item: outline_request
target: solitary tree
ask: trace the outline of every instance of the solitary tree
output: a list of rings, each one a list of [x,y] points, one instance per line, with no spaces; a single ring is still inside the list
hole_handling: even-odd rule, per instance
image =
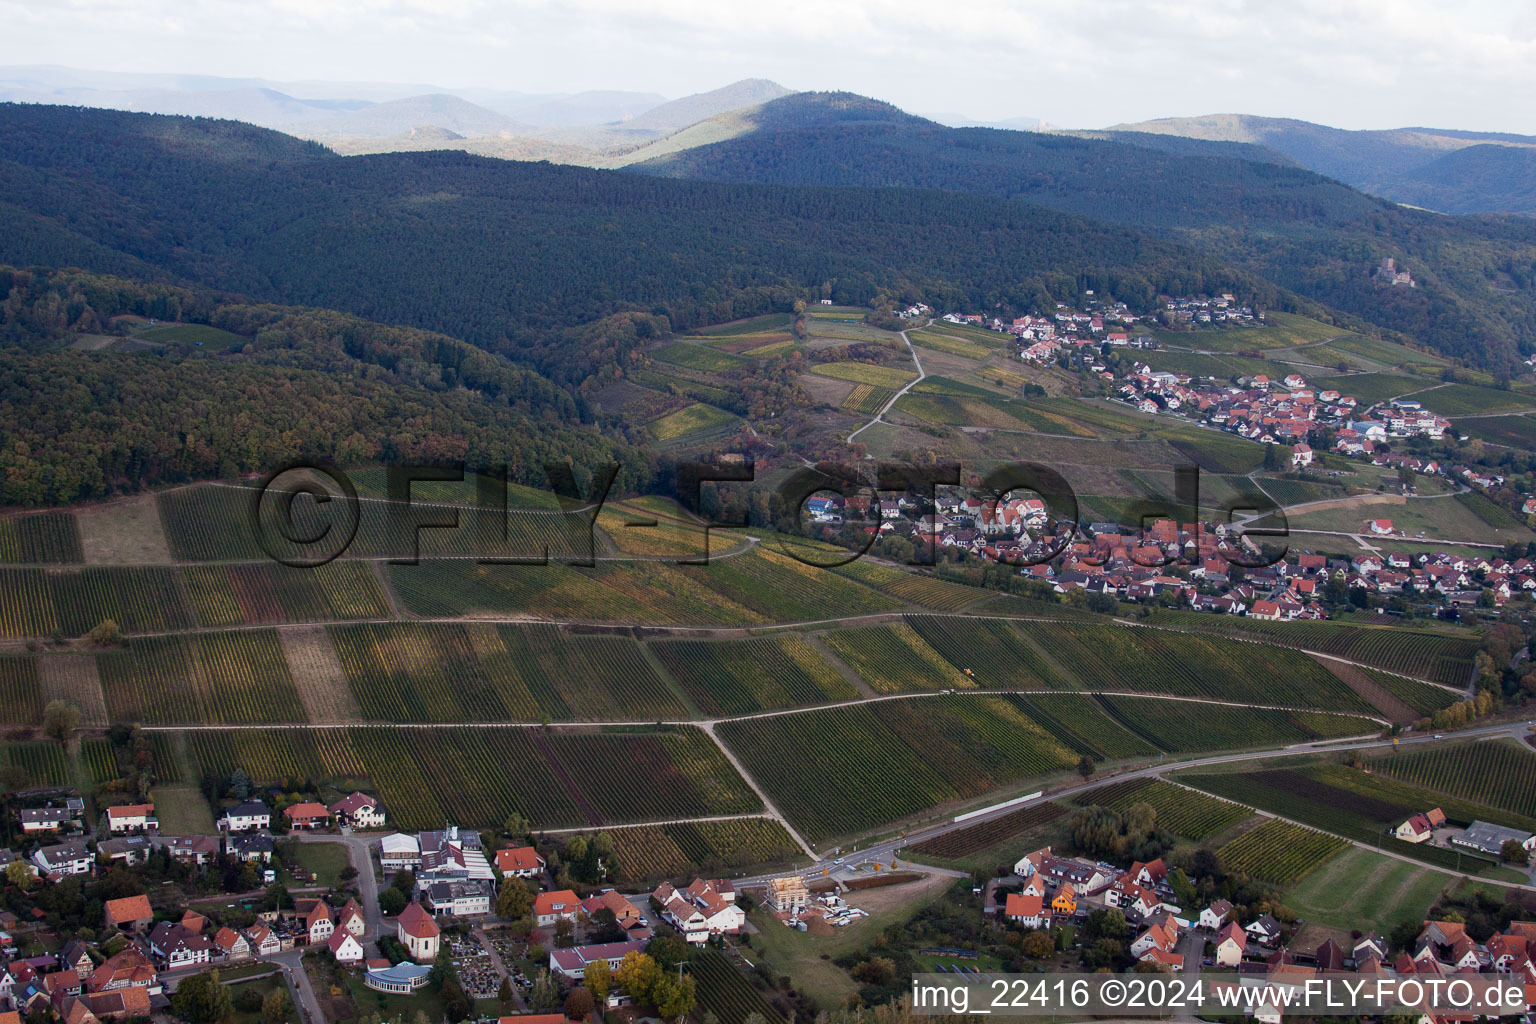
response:
[[[86,639],[91,643],[98,646],[114,646],[122,643],[122,632],[117,623],[111,619],[104,619],[86,634]]]
[[[1093,775],[1096,769],[1095,763],[1092,757],[1085,754],[1079,760],[1077,764],[1077,771],[1083,778],[1087,778]]]
[[[592,1012],[595,1006],[595,1002],[590,992],[584,988],[575,988],[567,997],[564,1004],[565,1015],[568,1020],[578,1021],[586,1019]]]
[[[65,741],[79,724],[81,713],[78,707],[61,699],[54,699],[46,705],[44,713],[44,730],[47,735],[59,741]]]
[[[517,920],[529,914],[532,904],[532,899],[527,886],[523,879],[514,876],[505,879],[500,888],[497,899],[497,915],[508,920]]]

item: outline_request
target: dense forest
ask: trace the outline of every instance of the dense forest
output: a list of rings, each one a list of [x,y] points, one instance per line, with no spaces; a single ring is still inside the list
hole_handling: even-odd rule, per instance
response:
[[[573,395],[543,377],[452,338],[412,329],[375,324],[335,311],[241,304],[213,294],[67,271],[43,272],[0,269],[0,467],[0,503],[29,505],[60,504],[158,484],[267,471],[297,459],[345,464],[454,462],[507,467],[513,480],[543,487],[546,461],[567,461],[586,469],[610,462],[621,466],[616,487],[643,489],[657,473],[650,456],[617,433],[582,426]],[[80,351],[59,346],[80,330],[113,331],[112,318],[127,315],[194,319],[239,333],[249,340],[216,354],[174,345],[128,353]]]
[[[338,157],[274,132],[226,122],[61,107],[0,105],[0,262],[78,267],[137,278],[156,277],[238,292],[258,300],[340,309],[374,320],[444,332],[501,353],[544,348],[571,326],[627,310],[646,310],[684,328],[754,311],[774,295],[821,296],[862,304],[884,294],[972,308],[1032,308],[1052,299],[1072,301],[1087,287],[1145,309],[1160,291],[1185,294],[1234,291],[1272,308],[1296,308],[1294,297],[1220,260],[1125,228],[996,198],[940,191],[729,185],[489,159],[449,151]]]
[[[757,132],[639,164],[634,170],[697,180],[948,189],[1020,200],[1148,231],[1232,261],[1292,291],[1494,370],[1511,370],[1519,352],[1536,349],[1536,222],[1520,218],[1450,217],[1397,206],[1301,168],[1216,154],[1245,152],[1215,144],[1124,135],[1121,141],[985,129],[952,129],[905,116],[882,119],[884,105],[868,101],[867,120],[821,122],[816,104],[798,94],[768,104],[780,112],[760,118]],[[1368,275],[1373,264],[1389,255],[1410,268],[1419,288],[1378,288]],[[808,107],[798,120],[790,114],[797,105]]]

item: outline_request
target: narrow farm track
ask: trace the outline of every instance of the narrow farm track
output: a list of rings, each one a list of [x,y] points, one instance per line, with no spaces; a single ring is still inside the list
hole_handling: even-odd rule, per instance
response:
[[[830,618],[730,626],[661,624],[639,626],[648,637],[735,637],[810,629],[834,629],[899,621],[907,614],[971,621],[1029,622],[1079,624],[1079,620],[1057,618],[1046,615],[986,615],[984,603],[979,612],[937,610],[909,603],[904,609]],[[522,615],[502,616],[454,616],[408,620],[385,618],[317,619],[279,623],[282,627],[370,625],[395,624],[402,621],[455,625],[534,625],[609,629],[616,635],[629,635],[635,627],[631,624],[595,619],[561,619]],[[1201,637],[1214,637],[1299,652],[1364,669],[1380,671],[1464,695],[1466,689],[1304,647],[1274,643],[1262,637],[1240,636],[1183,628],[1165,623],[1149,623],[1114,617],[1106,622],[1129,628],[1152,629]],[[274,628],[272,623],[243,623],[192,630],[174,630],[125,633],[129,639],[266,630]]]
[[[546,727],[542,722],[466,720],[462,721],[403,722],[388,721],[252,723],[206,724],[145,724],[140,727],[146,731],[178,732],[292,729],[346,729],[360,726],[426,730],[523,728],[537,730],[565,727],[584,730],[610,728],[616,729],[653,726],[696,727],[709,731],[724,724],[833,711],[864,705],[896,701],[1012,695],[1040,697],[1053,694],[1081,696],[1105,696],[1179,702],[1246,709],[1331,715],[1373,721],[1385,726],[1390,724],[1385,718],[1360,712],[1323,710],[1311,707],[1261,704],[1212,698],[1116,690],[1052,691],[978,688],[946,693],[931,691],[877,695],[850,700],[758,711],[710,718],[579,720],[552,723]]]
[[[917,352],[905,329],[899,333],[908,349],[909,353],[918,372],[918,377],[902,386],[882,407],[869,422],[851,432],[845,439],[845,443],[852,443],[857,435],[875,424],[883,422],[883,416],[906,394],[916,385],[926,379],[926,373]],[[933,324],[931,317],[927,324]]]

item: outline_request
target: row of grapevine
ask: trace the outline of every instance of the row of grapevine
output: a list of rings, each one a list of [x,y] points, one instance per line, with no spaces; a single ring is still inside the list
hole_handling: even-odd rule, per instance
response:
[[[659,733],[563,733],[523,727],[475,728],[406,728],[360,726],[343,728],[237,729],[193,729],[186,734],[192,757],[202,774],[228,775],[240,768],[258,785],[280,785],[298,780],[329,779],[338,788],[371,787],[388,808],[392,825],[409,830],[440,826],[446,819],[468,826],[494,826],[514,812],[527,816],[538,828],[612,824],[759,812],[762,803],[707,736],[692,727]]]
[[[973,797],[1021,779],[1062,770],[1076,763],[1077,755],[1037,725],[1007,697],[974,697],[887,701],[779,717],[724,723],[717,731],[781,809],[806,834],[817,839],[866,830],[954,800]]]
[[[942,611],[958,611],[994,595],[991,591],[952,582],[913,572],[907,572],[874,563],[866,559],[857,559],[833,571],[890,594],[904,602]]]
[[[36,725],[41,722],[43,710],[43,699],[36,658],[28,656],[0,656],[0,725]]]
[[[1474,871],[1490,866],[1488,861],[1427,844],[1412,844],[1394,838],[1387,831],[1408,817],[1439,804],[1451,818],[1465,822],[1482,814],[1499,814],[1447,801],[1377,775],[1369,775],[1336,766],[1323,765],[1305,769],[1275,769],[1260,771],[1180,775],[1180,781],[1199,789],[1261,809],[1358,842],[1376,845],[1380,848],[1431,865],[1453,868]]]
[[[303,709],[275,630],[132,638],[124,649],[97,654],[97,666],[108,711],[113,720],[166,724],[267,722],[272,723],[304,721]]]
[[[976,685],[989,689],[1040,690],[1050,689],[1064,690],[1075,688],[1047,660],[1039,649],[1028,641],[1008,620],[912,615],[905,619],[926,643],[974,680]],[[1026,630],[1037,624],[1027,623],[1018,627]]]
[[[65,510],[0,517],[0,564],[65,564],[82,562],[84,557],[78,524],[73,514]]]
[[[800,850],[779,821],[761,816],[723,820],[679,823],[656,826],[640,826],[608,830],[615,841],[616,852],[611,867],[615,877],[628,882],[652,882],[664,879],[685,880],[699,874],[710,875],[738,873],[749,867],[786,862],[802,855]]]
[[[1536,818],[1536,753],[1516,742],[1500,740],[1443,746],[1430,746],[1411,751],[1403,751],[1373,759],[1370,764],[1374,771],[1445,794],[1492,805],[1529,818]]]
[[[1277,819],[1270,819],[1236,837],[1217,851],[1223,865],[1229,872],[1240,873],[1282,886],[1296,883],[1327,860],[1348,848],[1350,844],[1336,837]]]
[[[778,550],[772,545],[761,545],[745,554],[735,557],[713,559],[710,564],[696,569],[700,581],[713,591],[759,614],[766,621],[814,621],[861,614],[895,610],[901,606],[898,600],[851,581],[832,571],[805,563]]]
[[[710,1014],[722,1024],[746,1024],[751,1017],[768,1024],[783,1024],[785,1018],[725,954],[715,949],[702,948],[692,953],[688,963],[690,976],[695,980],[698,1006],[704,1013]]]
[[[780,633],[743,640],[675,640],[655,642],[651,648],[701,711],[708,715],[735,714],[857,698],[859,692],[800,635],[793,633]]]
[[[1315,660],[1299,652],[1217,638],[1113,625],[1033,622],[1019,626],[1089,689],[1204,697],[1253,703],[1374,714],[1378,711]]]
[[[620,637],[574,636],[555,626],[507,626],[409,623],[332,626],[330,634],[364,718],[381,722],[431,722],[573,720],[659,720],[685,717],[685,708],[654,670],[635,640]]]
[[[183,572],[186,589],[198,622],[204,627],[389,617],[391,608],[370,566],[364,562],[338,560],[316,568],[294,568],[273,562],[191,567]]]
[[[822,642],[861,676],[876,692],[885,694],[926,690],[975,688],[976,683],[935,651],[908,623],[894,623],[829,631],[821,636]]]
[[[124,568],[95,567],[80,569],[52,570],[18,568],[0,569],[0,637],[48,636],[58,632],[68,636],[80,636],[108,618],[128,632],[162,631],[187,628],[191,623],[180,596],[172,569],[145,567]]]
[[[1149,778],[1138,778],[1110,784],[1090,791],[1077,797],[1074,801],[1083,806],[1095,805],[1124,810],[1137,803],[1145,803],[1156,811],[1159,826],[1197,841],[1205,840],[1248,818],[1253,813],[1248,807],[1192,791],[1181,786]]]
[[[1364,626],[1327,622],[1278,622],[1203,613],[1158,610],[1151,621],[1176,627],[1265,640],[1269,643],[1315,651],[1421,679],[1459,687],[1469,683],[1472,659],[1481,640],[1473,634],[1454,634],[1396,626]]]
[[[1130,696],[1103,696],[1098,700],[1117,721],[1169,753],[1279,745],[1310,740],[1326,735],[1307,727],[1310,718],[1301,713],[1216,704]],[[1331,729],[1343,730],[1345,735],[1370,734],[1380,727],[1367,719],[1329,715],[1322,718]]]
[[[1048,695],[1014,698],[1020,707],[1035,720],[1080,754],[1086,754],[1098,761],[1157,754],[1159,749],[1142,736],[1109,717],[1093,698],[1077,694],[1056,693]]]
[[[28,741],[8,741],[0,745],[0,767],[25,770],[25,777],[18,780],[17,789],[33,786],[72,786],[74,782],[66,750],[63,744],[52,740]]]

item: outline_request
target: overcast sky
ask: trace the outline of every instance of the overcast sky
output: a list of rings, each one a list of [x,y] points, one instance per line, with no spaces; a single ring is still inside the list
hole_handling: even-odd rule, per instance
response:
[[[1447,3],[1430,0],[783,0],[649,0],[120,0],[0,0],[0,64],[56,64],[112,71],[166,71],[269,78],[424,82],[449,87],[490,87],[540,93],[606,89],[652,91],[674,98],[748,77],[767,77],[793,89],[846,89],[882,98],[917,112],[958,112],[986,120],[1032,115],[1066,127],[1096,127],[1124,121],[1228,111],[1295,117],[1351,129],[1418,125],[1536,133],[1536,1]]]

